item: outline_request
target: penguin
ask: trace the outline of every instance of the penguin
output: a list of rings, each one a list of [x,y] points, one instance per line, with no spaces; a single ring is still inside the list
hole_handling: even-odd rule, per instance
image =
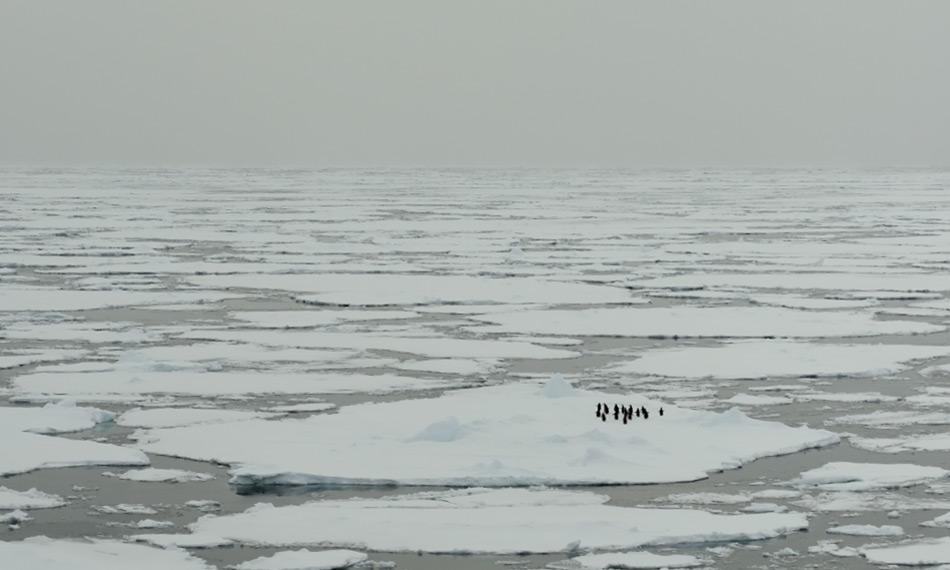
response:
[[[648,412],[644,407],[643,414],[644,419],[649,419],[649,414]]]
[[[641,412],[639,408],[638,407],[635,411],[636,417],[641,417]]]
[[[616,421],[619,417],[619,407],[615,405],[614,408],[614,418]]]
[[[644,416],[647,416],[647,409],[644,407],[646,406],[641,406],[641,411]]]
[[[601,405],[599,402],[597,405],[596,412],[596,416],[599,417],[600,417],[601,413]]]
[[[664,415],[664,411],[662,407],[659,410],[659,415],[662,417]]]
[[[602,420],[602,422],[606,422],[607,420],[607,415],[605,412],[604,414],[600,416]]]
[[[626,414],[623,415],[623,420],[622,420],[624,425],[626,425],[628,422],[628,418]]]

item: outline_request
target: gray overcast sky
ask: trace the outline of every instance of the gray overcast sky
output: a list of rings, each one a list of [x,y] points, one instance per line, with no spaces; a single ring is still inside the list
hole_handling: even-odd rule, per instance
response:
[[[541,166],[950,165],[950,2],[945,0],[633,1],[486,0],[360,1],[114,0],[0,0],[0,163],[208,165],[512,165]]]

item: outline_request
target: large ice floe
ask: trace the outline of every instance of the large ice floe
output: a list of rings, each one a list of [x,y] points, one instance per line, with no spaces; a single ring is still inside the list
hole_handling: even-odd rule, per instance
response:
[[[788,341],[750,340],[713,347],[679,347],[645,352],[636,359],[612,368],[616,372],[692,378],[755,379],[768,377],[801,376],[817,377],[828,376],[869,376],[895,373],[905,368],[908,362],[950,354],[950,348],[942,346],[877,344],[851,344],[845,345]]]
[[[690,509],[656,509],[610,506],[605,496],[590,493],[538,488],[471,489],[433,492],[368,499],[323,500],[283,508],[261,503],[240,514],[203,517],[189,527],[196,535],[255,545],[284,546],[340,546],[382,551],[417,551],[439,553],[536,553],[631,549],[641,546],[765,539],[807,528],[807,519],[802,513],[722,515]]]
[[[645,308],[624,307],[616,308],[595,308],[575,310],[529,310],[473,316],[475,319],[495,324],[484,331],[532,334],[647,337],[769,338],[774,337],[791,338],[864,336],[899,334],[930,333],[945,330],[942,326],[919,322],[888,320],[876,320],[873,313],[852,311],[842,312],[820,312],[768,307],[708,307],[681,306]]]
[[[77,407],[66,404],[50,405],[42,407],[0,407],[0,476],[21,473],[41,468],[89,465],[147,465],[149,461],[146,455],[139,450],[96,442],[55,437],[49,434],[77,431],[90,428],[101,422],[112,421],[112,414],[98,409]]]
[[[4,567],[12,569],[59,570],[185,570],[212,570],[212,566],[180,549],[162,549],[110,540],[57,540],[39,536],[19,541],[0,541],[0,558]]]
[[[437,397],[345,406],[337,414],[312,416],[304,419],[256,420],[137,431],[140,448],[149,452],[231,464],[235,484],[312,484],[317,483],[451,485],[494,485],[645,483],[697,480],[713,471],[732,468],[761,457],[785,454],[838,442],[838,437],[831,432],[751,419],[737,410],[720,413],[682,409],[637,395],[622,396],[575,389],[557,375],[545,384],[523,383],[462,390]],[[594,414],[600,402],[643,406],[652,412],[649,420],[603,421]],[[665,416],[656,413],[664,406]]]

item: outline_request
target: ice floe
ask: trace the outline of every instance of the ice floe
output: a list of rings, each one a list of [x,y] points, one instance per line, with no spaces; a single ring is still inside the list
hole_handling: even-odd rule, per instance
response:
[[[831,491],[868,491],[900,488],[913,486],[945,478],[950,475],[950,471],[937,467],[892,463],[888,464],[872,463],[832,462],[817,468],[802,472],[798,478],[790,482],[791,485],[802,488],[812,488]]]
[[[945,327],[926,323],[894,320],[875,320],[873,313],[859,312],[821,312],[765,307],[708,307],[680,306],[676,307],[636,308],[597,308],[574,310],[531,310],[483,315],[472,317],[496,325],[483,328],[487,331],[526,334],[648,337],[777,338],[864,336],[929,333],[943,331]]]
[[[551,348],[525,342],[433,336],[394,336],[379,334],[355,333],[338,333],[268,330],[205,329],[193,331],[183,336],[187,338],[237,341],[282,347],[313,348],[330,348],[360,350],[378,350],[409,353],[432,358],[474,358],[481,359],[504,358],[556,359],[577,357],[579,353],[568,350]]]
[[[365,499],[327,500],[282,507],[260,504],[240,514],[201,518],[189,527],[197,534],[249,544],[278,546],[353,545],[376,551],[406,551],[442,553],[526,553],[571,552],[580,549],[619,550],[644,546],[763,539],[782,535],[808,527],[803,513],[720,515],[692,509],[651,509],[620,507],[603,504],[607,498],[587,493],[542,489],[472,489]]]
[[[884,564],[906,566],[931,566],[943,564],[950,564],[950,537],[937,538],[914,541],[891,546],[877,547],[869,547],[861,549],[861,554],[870,562],[876,564]]]
[[[96,291],[69,290],[53,288],[23,288],[1,287],[0,292],[0,311],[75,311],[129,306],[217,301],[237,296],[232,294],[207,291],[177,291],[147,292],[120,290]]]
[[[312,416],[304,419],[260,420],[148,430],[137,433],[141,448],[150,452],[232,464],[233,482],[247,484],[351,483],[355,484],[486,485],[641,483],[697,480],[711,471],[732,468],[761,457],[784,454],[838,442],[838,437],[830,432],[751,419],[736,410],[719,413],[682,409],[636,395],[625,396],[578,390],[557,377],[545,384],[521,383],[462,390],[436,397],[342,407],[337,414]],[[651,409],[651,419],[623,424],[619,421],[605,422],[595,416],[595,407],[600,403],[618,401]],[[656,412],[665,405],[664,417]]]
[[[234,566],[234,570],[333,570],[351,567],[367,559],[367,554],[355,551],[338,549],[334,550],[312,551],[304,549],[279,552],[271,556],[259,557]]]
[[[144,469],[130,470],[122,473],[116,474],[108,472],[102,475],[113,476],[119,479],[140,482],[167,482],[172,483],[208,481],[214,479],[214,476],[209,474],[177,469],[169,469],[148,468]]]
[[[417,312],[407,311],[380,311],[351,309],[353,310],[325,310],[321,311],[313,310],[279,311],[246,311],[231,313],[232,317],[238,320],[247,322],[261,328],[308,328],[354,321],[390,320],[395,319],[407,319],[419,316]]]
[[[547,567],[556,570],[594,570],[617,569],[658,569],[689,568],[703,566],[707,563],[704,559],[690,555],[680,554],[661,555],[648,552],[640,551],[636,552],[623,552],[581,555],[562,562],[551,563]]]
[[[220,423],[272,417],[276,414],[249,411],[193,408],[136,408],[121,414],[115,422],[119,425],[133,427],[153,428],[176,427],[206,423]]]
[[[32,488],[27,491],[17,491],[6,487],[0,486],[0,509],[41,509],[58,507],[66,504],[65,500],[59,496],[45,493],[34,488]]]
[[[88,351],[76,349],[50,349],[46,350],[10,351],[0,356],[0,369],[13,368],[39,363],[78,358],[87,355]]]
[[[48,404],[42,408],[28,407],[0,407],[0,476],[26,472],[41,468],[89,465],[149,465],[146,454],[134,449],[96,442],[41,435],[83,430],[112,419],[113,414],[92,408]]]
[[[826,532],[830,534],[837,534],[855,536],[900,536],[904,534],[904,530],[900,526],[892,525],[884,525],[880,526],[870,525],[855,524],[849,525],[834,526],[827,528]]]
[[[199,371],[147,372],[130,375],[120,370],[95,373],[72,374],[39,372],[16,377],[13,382],[18,397],[29,398],[44,396],[84,397],[118,395],[141,398],[156,394],[182,394],[198,396],[213,396],[259,394],[324,394],[347,393],[381,393],[401,391],[422,390],[459,386],[462,381],[445,378],[426,379],[388,374],[351,374],[336,372],[292,373],[269,373],[261,371],[237,372],[203,372]]]
[[[71,540],[55,539],[40,536],[18,541],[0,541],[0,557],[9,568],[55,570],[128,570],[132,568],[139,570],[212,570],[211,566],[182,550],[174,549],[159,549],[111,540]]]
[[[850,344],[846,345],[782,341],[744,341],[713,347],[679,347],[645,352],[636,359],[611,368],[614,372],[693,378],[750,379],[774,377],[874,376],[895,373],[905,368],[912,361],[949,355],[950,348],[939,346],[878,344]]]
[[[414,305],[456,303],[521,303],[544,304],[631,303],[644,301],[633,297],[626,289],[608,286],[550,281],[533,278],[495,278],[454,275],[344,274],[319,274],[245,275],[215,275],[191,277],[189,281],[200,286],[281,290],[299,293],[296,298],[307,302],[334,305],[381,306],[390,305]]]

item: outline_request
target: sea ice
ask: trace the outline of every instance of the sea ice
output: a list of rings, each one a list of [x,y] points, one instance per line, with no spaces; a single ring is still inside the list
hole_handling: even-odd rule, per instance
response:
[[[457,387],[461,381],[442,378],[423,379],[387,374],[372,375],[331,372],[299,373],[271,373],[260,371],[206,372],[185,371],[169,372],[145,372],[131,375],[120,371],[71,374],[37,372],[16,377],[13,382],[18,397],[59,396],[123,395],[130,396],[142,396],[152,394],[185,394],[199,396],[211,396],[261,394],[323,394],[346,393],[379,393]]]
[[[34,488],[24,492],[15,490],[0,486],[0,509],[39,509],[59,507],[66,504],[62,497],[42,492]]]
[[[636,395],[623,396],[574,389],[565,381],[554,378],[546,384],[520,383],[455,391],[437,397],[345,406],[336,414],[311,416],[303,419],[257,420],[144,431],[137,433],[141,448],[150,452],[230,464],[235,484],[302,484],[328,482],[359,484],[493,485],[640,483],[686,481],[704,478],[709,471],[736,467],[760,457],[785,454],[838,442],[838,437],[830,432],[751,419],[737,410],[715,413],[665,406],[665,416],[657,412],[665,404]],[[634,420],[628,426],[612,419],[603,423],[594,413],[598,402],[618,402],[645,407],[652,412],[649,420]]]
[[[0,557],[6,567],[20,569],[65,570],[147,570],[212,570],[211,566],[182,550],[174,549],[161,549],[109,540],[92,539],[80,541],[51,539],[44,536],[38,536],[19,541],[0,541]]]
[[[878,376],[900,371],[911,361],[949,355],[950,348],[941,346],[866,344],[837,345],[833,344],[765,340],[737,342],[715,347],[681,347],[648,351],[635,359],[610,369],[615,372],[691,378],[754,379],[770,377],[833,376]]]
[[[255,545],[288,546],[324,545],[360,545],[364,548],[379,551],[403,551],[443,553],[497,553],[501,554],[567,552],[583,549],[617,550],[647,546],[772,538],[808,527],[804,514],[779,514],[719,515],[692,509],[650,509],[619,507],[602,504],[607,498],[584,493],[543,489],[473,489],[365,499],[325,500],[280,508],[261,503],[241,514],[202,518],[189,526],[196,534]]]
[[[324,402],[311,402],[309,403],[282,405],[265,408],[265,411],[281,413],[297,413],[320,412],[333,409],[337,407],[335,404]]]
[[[214,476],[209,474],[177,469],[169,469],[147,468],[146,469],[130,470],[120,474],[110,474],[120,479],[141,482],[166,482],[173,483],[206,481],[214,479]]]
[[[550,563],[547,567],[557,570],[594,570],[617,569],[657,569],[690,568],[706,565],[706,561],[695,556],[682,554],[662,555],[639,551],[641,552],[622,552],[583,555],[561,562]]]
[[[529,303],[552,304],[623,303],[644,302],[635,298],[625,289],[608,286],[550,281],[534,278],[497,278],[456,275],[345,274],[324,273],[320,274],[244,275],[215,275],[191,277],[188,281],[202,286],[280,290],[302,293],[295,297],[306,302],[336,305],[378,306],[393,305],[413,305],[459,303]]]
[[[871,312],[821,312],[765,307],[711,307],[679,306],[647,308],[597,308],[574,310],[530,310],[476,316],[472,318],[497,325],[481,329],[490,332],[533,334],[638,337],[681,337],[740,338],[869,336],[942,332],[946,327],[921,322],[876,320]]]
[[[366,560],[367,554],[350,550],[334,550],[312,551],[301,549],[296,551],[287,551],[279,552],[271,556],[257,558],[234,566],[234,570],[332,570],[348,568]]]
[[[79,358],[88,354],[88,351],[76,349],[50,349],[46,350],[10,351],[0,356],[0,369],[15,368],[32,364]]]
[[[187,338],[237,341],[282,347],[313,348],[330,348],[360,350],[378,350],[409,353],[432,358],[460,358],[493,359],[506,358],[549,359],[572,358],[578,356],[577,352],[546,347],[524,342],[432,336],[393,336],[378,334],[359,333],[267,330],[217,329],[194,330],[183,336]]]
[[[791,485],[802,488],[814,488],[831,491],[866,491],[890,489],[914,486],[947,477],[950,471],[937,467],[922,466],[913,464],[891,464],[836,462],[831,462],[820,467],[803,472],[800,477],[790,482]]]
[[[213,409],[187,408],[135,408],[120,415],[116,421],[118,425],[130,427],[151,428],[177,427],[205,423],[222,423],[263,418],[274,417],[275,414],[249,411]]]
[[[134,449],[96,442],[39,435],[83,430],[112,419],[112,414],[101,410],[63,405],[49,404],[41,408],[29,407],[0,407],[0,476],[26,472],[42,468],[93,465],[149,465],[146,454]]]
[[[778,396],[740,394],[736,394],[730,398],[722,401],[725,403],[737,405],[755,406],[764,405],[773,405],[790,404],[793,400],[789,398]]]
[[[879,526],[855,524],[851,525],[836,526],[827,528],[826,532],[830,534],[836,534],[856,536],[900,536],[904,534],[903,530],[900,526],[892,525],[885,525]]]
[[[876,564],[885,564],[905,566],[930,566],[944,564],[950,564],[950,537],[941,537],[943,538],[928,539],[903,543],[898,545],[882,547],[870,547],[861,549],[861,554],[870,562]]]
[[[390,320],[395,319],[409,319],[419,316],[419,313],[408,311],[382,311],[350,309],[351,310],[300,310],[270,311],[245,311],[230,313],[233,318],[250,323],[255,326],[263,328],[309,328],[354,321]]]

